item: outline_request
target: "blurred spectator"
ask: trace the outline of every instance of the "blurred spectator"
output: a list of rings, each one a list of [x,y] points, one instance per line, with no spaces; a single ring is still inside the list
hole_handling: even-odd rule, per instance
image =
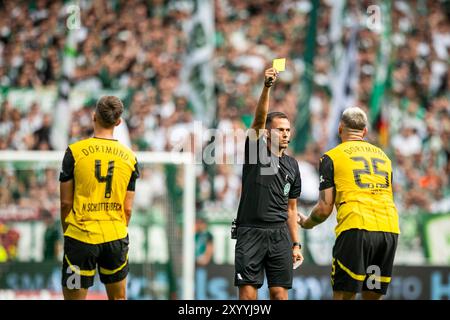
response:
[[[224,207],[233,208],[236,204],[236,199],[239,199],[241,187],[241,182],[237,176],[231,171],[231,166],[221,165],[217,165],[217,169],[214,182],[214,187],[217,199]]]
[[[59,261],[62,257],[62,241],[63,239],[61,223],[59,219],[55,219],[50,211],[43,209],[41,212],[41,219],[45,224],[46,227],[44,237],[44,252],[43,256],[45,261]]]
[[[17,253],[17,248],[20,237],[19,233],[15,229],[11,228],[4,224],[0,223],[0,262],[4,262],[11,261],[15,260]]]
[[[156,199],[166,196],[166,190],[165,185],[164,176],[159,167],[155,166],[148,166],[140,168],[140,172],[141,176],[136,182],[136,191],[134,201],[134,205],[137,210],[144,212],[153,206]]]
[[[207,229],[207,223],[204,217],[197,216],[196,220],[195,229],[195,246],[196,264],[199,266],[205,266],[210,263],[213,255],[213,238],[211,233]]]
[[[3,243],[3,234],[5,233],[4,229],[6,228],[5,225],[4,225],[0,223],[0,263],[4,263],[8,261],[8,253]]]
[[[37,129],[34,133],[34,138],[35,144],[33,149],[40,150],[53,150],[50,140],[51,127],[52,123],[52,119],[51,115],[47,114],[45,114],[42,120],[42,124],[39,129]]]
[[[405,125],[401,128],[400,134],[395,135],[392,139],[392,145],[401,155],[406,157],[414,155],[420,153],[422,149],[422,142],[420,138],[417,134],[415,129],[409,126]]]
[[[318,162],[320,157],[319,149],[314,145],[310,144],[307,147],[303,155],[299,158],[298,162],[301,176],[302,184],[301,188],[302,188],[300,199],[301,205],[311,205],[315,203],[319,196],[319,176],[317,170],[318,166],[319,166]]]

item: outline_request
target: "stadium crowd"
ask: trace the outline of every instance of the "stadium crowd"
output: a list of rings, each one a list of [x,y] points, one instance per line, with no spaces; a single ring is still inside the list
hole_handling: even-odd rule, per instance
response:
[[[68,47],[67,11],[64,1],[37,0],[32,2],[2,1],[0,12],[0,84],[1,88],[58,86],[61,80],[67,80],[72,86],[105,89],[127,88],[130,94],[125,118],[134,151],[170,151],[179,136],[180,129],[191,127],[194,120],[201,120],[201,115],[195,114],[188,98],[179,93],[180,74],[189,45],[189,40],[183,28],[192,15],[188,1],[138,1],[80,1],[81,27],[75,33],[75,68],[70,74],[64,73]],[[301,202],[312,203],[317,199],[318,159],[327,148],[333,104],[332,87],[335,51],[339,44],[349,46],[353,25],[358,25],[357,59],[353,61],[358,67],[354,96],[356,104],[369,112],[378,61],[377,56],[382,39],[380,34],[366,27],[367,9],[372,1],[348,1],[342,23],[342,40],[338,43],[331,40],[332,0],[321,1],[316,32],[316,50],[312,66],[305,66],[303,60],[312,1],[307,0],[259,1],[215,0],[215,51],[213,61],[215,80],[216,118],[217,127],[222,130],[247,129],[261,88],[261,74],[273,58],[287,57],[287,70],[282,73],[273,91],[271,109],[286,112],[294,126],[301,97],[300,89],[302,74],[313,71],[313,84],[309,106],[311,128],[306,151],[297,154],[303,179]],[[450,26],[448,10],[441,1],[425,0],[401,1],[393,0],[392,5],[392,19],[390,67],[390,85],[386,90],[382,114],[387,120],[388,140],[384,143],[380,127],[371,127],[369,140],[383,146],[395,159],[394,184],[397,205],[402,214],[420,212],[450,212],[450,69],[448,65],[450,49]],[[52,150],[51,131],[55,121],[52,112],[45,113],[37,102],[25,109],[17,108],[5,94],[0,111],[0,150]],[[12,168],[0,168],[0,212],[6,215],[16,207],[34,206],[39,198],[41,207],[58,216],[57,170],[43,169],[39,178],[20,174]],[[198,202],[202,204],[214,199],[216,207],[235,208],[240,194],[240,165],[217,165],[213,179],[209,179],[205,169],[198,171]],[[72,113],[67,141],[72,142],[91,135],[90,114],[93,104],[85,103]],[[232,154],[243,151],[241,147],[226,147],[224,152]]]

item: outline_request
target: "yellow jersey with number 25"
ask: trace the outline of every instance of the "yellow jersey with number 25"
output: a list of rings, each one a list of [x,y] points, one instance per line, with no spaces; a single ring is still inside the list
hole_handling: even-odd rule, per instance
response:
[[[330,185],[334,185],[336,192],[335,204],[337,211],[336,237],[345,230],[358,229],[396,233],[400,233],[397,210],[394,204],[392,186],[392,170],[391,161],[381,149],[364,141],[347,141],[327,152],[320,162],[331,160],[330,170],[333,177],[329,177]],[[325,180],[322,174],[327,175],[321,172],[321,180]]]

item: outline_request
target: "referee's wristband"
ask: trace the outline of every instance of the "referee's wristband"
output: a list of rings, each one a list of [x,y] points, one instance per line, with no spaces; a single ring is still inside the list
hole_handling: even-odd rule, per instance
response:
[[[298,246],[300,250],[302,247],[300,243],[298,242],[293,242],[292,247],[293,248],[297,246]]]

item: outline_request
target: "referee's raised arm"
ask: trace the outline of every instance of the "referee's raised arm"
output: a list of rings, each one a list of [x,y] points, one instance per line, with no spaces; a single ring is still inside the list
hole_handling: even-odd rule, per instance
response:
[[[269,108],[270,89],[276,80],[278,75],[278,71],[274,68],[270,68],[265,70],[264,86],[255,111],[255,116],[251,128],[257,134],[255,135],[250,134],[249,137],[251,139],[258,139],[262,135],[266,120]]]

